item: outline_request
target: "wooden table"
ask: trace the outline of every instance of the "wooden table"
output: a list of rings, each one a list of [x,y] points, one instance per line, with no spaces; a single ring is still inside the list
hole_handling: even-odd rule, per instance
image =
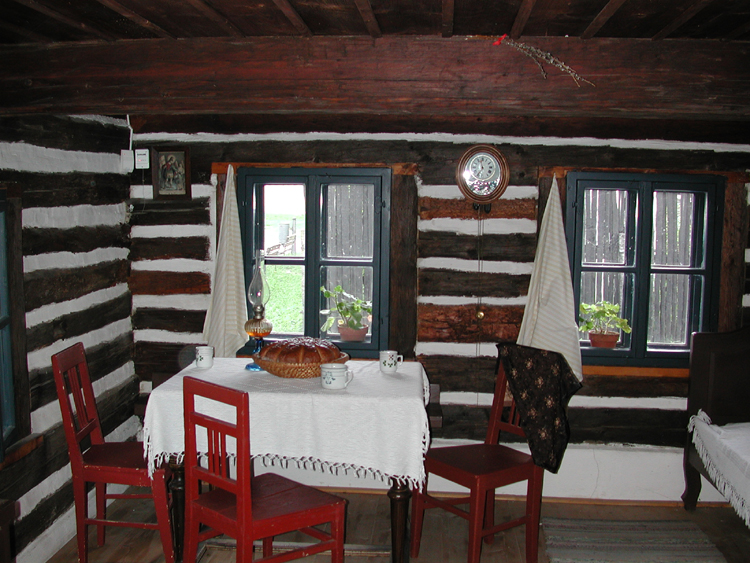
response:
[[[173,504],[177,555],[181,559],[183,503],[179,460],[184,449],[184,431],[182,399],[182,378],[187,375],[248,392],[250,400],[251,455],[268,465],[293,463],[314,465],[317,469],[334,473],[350,468],[391,482],[388,494],[391,502],[392,560],[398,563],[408,560],[406,525],[411,488],[425,484],[423,457],[429,442],[429,426],[425,406],[429,397],[429,386],[423,367],[417,362],[404,362],[396,374],[381,374],[377,361],[351,361],[347,363],[354,373],[354,379],[346,389],[334,391],[321,389],[320,379],[283,379],[264,372],[252,372],[244,369],[249,360],[241,358],[216,358],[211,369],[199,369],[193,364],[152,391],[147,406],[144,424],[144,446],[151,467],[170,459],[175,472]]]

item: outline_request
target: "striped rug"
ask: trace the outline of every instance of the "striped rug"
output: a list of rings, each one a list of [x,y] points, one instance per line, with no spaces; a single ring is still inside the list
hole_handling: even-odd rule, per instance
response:
[[[591,563],[595,562],[610,563],[726,563],[725,558],[696,524],[690,521],[618,521],[562,519],[544,518],[543,530],[546,541],[546,550],[551,563]]]

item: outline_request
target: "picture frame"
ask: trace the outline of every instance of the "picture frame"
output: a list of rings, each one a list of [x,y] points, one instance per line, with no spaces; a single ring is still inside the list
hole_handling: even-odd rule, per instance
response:
[[[153,191],[154,199],[192,199],[189,149],[185,147],[159,147],[151,149],[151,160]]]

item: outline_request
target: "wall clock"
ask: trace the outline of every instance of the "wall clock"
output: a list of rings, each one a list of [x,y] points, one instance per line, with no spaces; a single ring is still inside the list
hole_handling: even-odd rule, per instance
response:
[[[489,145],[477,145],[468,149],[461,158],[458,164],[456,178],[459,187],[466,198],[477,203],[489,203],[501,197],[509,184],[509,168],[505,157],[496,149]]]

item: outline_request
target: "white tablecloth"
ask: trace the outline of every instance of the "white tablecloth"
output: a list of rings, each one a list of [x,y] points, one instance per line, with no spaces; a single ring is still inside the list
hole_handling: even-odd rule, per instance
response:
[[[180,461],[184,452],[184,434],[182,382],[184,376],[190,376],[248,392],[250,401],[251,455],[270,465],[293,462],[300,466],[336,472],[340,468],[352,469],[384,479],[393,478],[407,482],[411,488],[423,487],[425,480],[423,457],[429,444],[429,425],[425,406],[429,398],[429,383],[423,368],[419,362],[405,362],[394,375],[380,373],[377,361],[351,361],[346,364],[354,371],[354,380],[343,390],[323,390],[320,378],[304,379],[279,378],[263,371],[253,372],[245,369],[248,358],[215,358],[213,368],[201,369],[192,364],[152,391],[147,406],[144,423],[144,441],[145,455],[152,469],[173,455]],[[210,400],[210,405],[196,404],[199,411],[209,410],[215,417],[228,419],[233,410]]]

